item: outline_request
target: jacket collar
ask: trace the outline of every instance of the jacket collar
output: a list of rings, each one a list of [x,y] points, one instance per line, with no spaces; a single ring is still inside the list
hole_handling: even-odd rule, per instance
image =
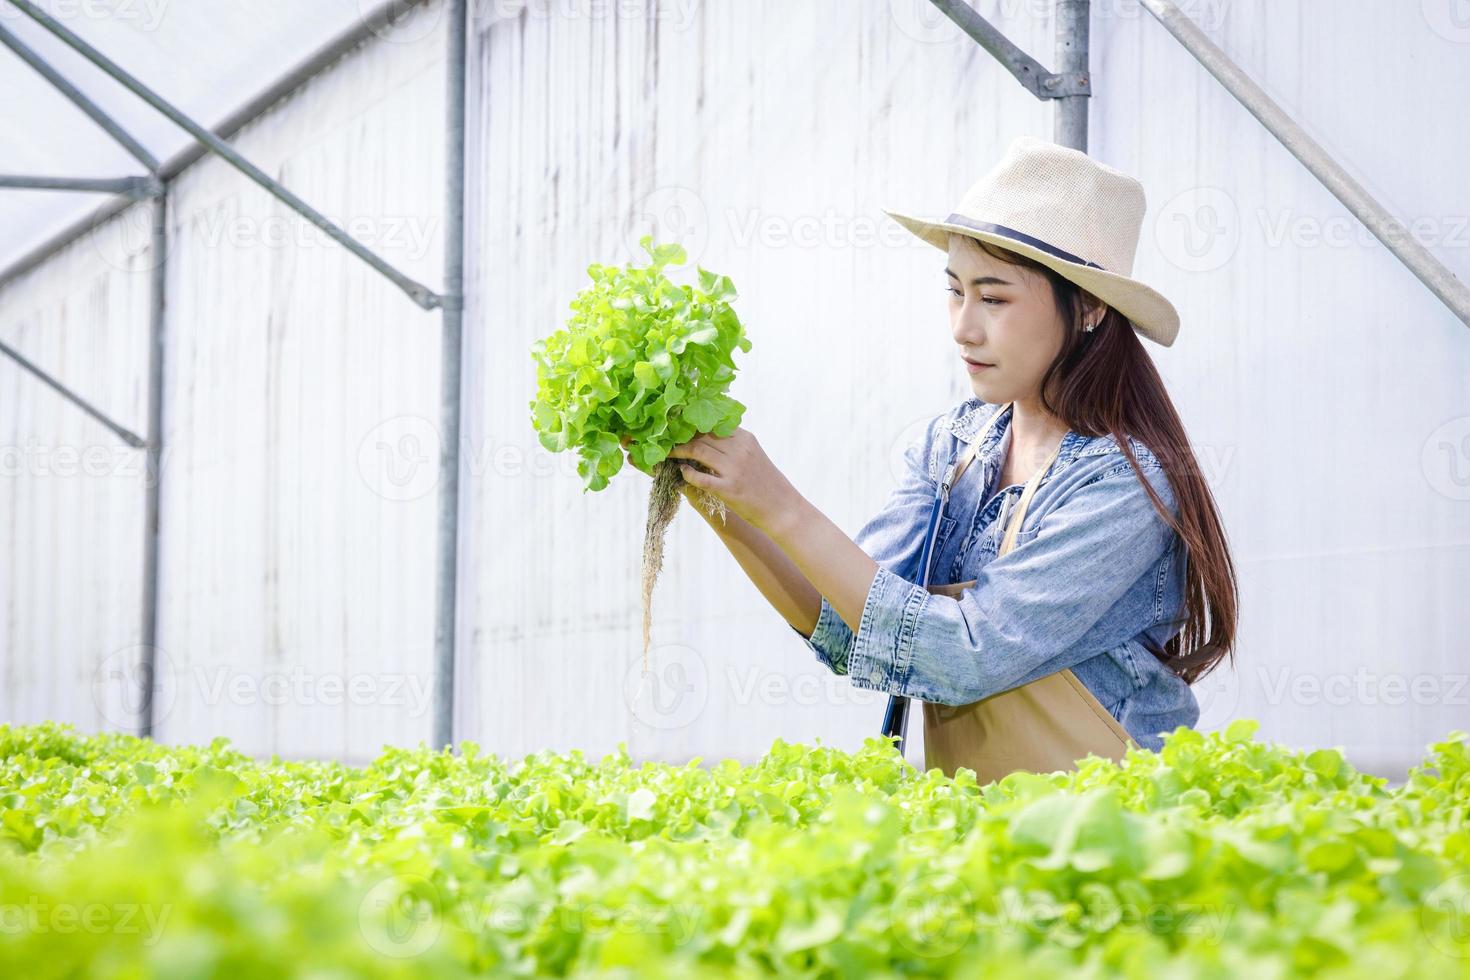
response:
[[[945,425],[959,440],[972,444],[988,419],[997,411],[1005,412],[986,435],[985,441],[977,450],[977,458],[988,460],[994,453],[1009,423],[1009,410],[1004,406],[997,406],[973,397],[963,403],[946,421]],[[1088,437],[1070,428],[1063,438],[1054,467],[1058,468],[1080,457],[1122,452],[1115,439],[1109,434]],[[1135,454],[1139,450],[1135,444]]]

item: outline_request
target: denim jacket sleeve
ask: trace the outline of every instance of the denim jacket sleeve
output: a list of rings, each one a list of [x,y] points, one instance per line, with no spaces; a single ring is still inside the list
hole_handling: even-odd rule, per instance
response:
[[[878,512],[861,526],[853,541],[891,575],[906,581],[917,581],[924,532],[938,487],[934,449],[944,414],[932,418],[921,434],[904,449],[904,477],[891,492]],[[855,637],[853,631],[840,617],[827,599],[823,596],[818,620],[810,637],[791,627],[815,654],[818,660],[838,675],[848,674],[848,661]]]
[[[1035,535],[990,561],[958,598],[932,594],[892,569],[880,567],[869,589],[857,632],[845,650],[847,671],[853,685],[945,704],[968,704],[1081,662],[1100,651],[1080,641],[1169,548],[1174,532],[1161,518],[1129,461],[1121,459],[1098,465],[1098,471],[1043,514]],[[1140,459],[1142,470],[1168,509],[1174,513],[1175,501],[1168,480],[1157,461]]]

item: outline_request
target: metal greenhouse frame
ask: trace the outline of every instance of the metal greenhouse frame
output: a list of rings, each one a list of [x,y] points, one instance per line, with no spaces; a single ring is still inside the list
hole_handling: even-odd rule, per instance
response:
[[[213,152],[395,284],[425,311],[441,310],[443,339],[438,512],[432,745],[443,746],[453,742],[454,667],[457,567],[465,205],[465,156],[468,0],[444,0],[450,16],[447,61],[447,218],[444,289],[439,293],[408,277],[242,156],[225,140],[320,70],[427,0],[393,0],[309,58],[212,133],[28,0],[5,0],[195,138],[199,143],[167,163],[160,163],[140,142],[13,33],[0,24],[0,40],[118,142],[148,171],[145,177],[80,179],[0,175],[0,188],[41,189],[117,193],[119,198],[83,223],[65,231],[0,274],[0,287],[28,271],[84,232],[142,199],[152,202],[149,366],[147,436],[135,435],[13,349],[0,342],[0,351],[146,456],[145,536],[140,644],[143,650],[140,735],[153,735],[156,662],[162,432],[167,205],[170,182],[207,152]]]
[[[18,175],[0,176],[0,188],[83,191],[118,195],[94,215],[57,236],[0,273],[0,288],[32,269],[69,242],[138,201],[151,201],[153,265],[151,287],[147,434],[133,433],[2,342],[2,352],[133,447],[145,449],[147,476],[141,644],[144,649],[141,734],[153,734],[158,597],[159,500],[161,476],[167,209],[170,182],[207,153],[213,152],[395,284],[425,311],[440,310],[443,336],[435,614],[433,744],[438,748],[453,742],[457,579],[465,224],[465,160],[468,0],[443,0],[450,15],[447,61],[447,221],[444,289],[439,293],[411,279],[241,156],[226,140],[288,93],[378,31],[431,0],[390,0],[264,91],[212,131],[200,125],[36,6],[31,0],[0,0],[13,6],[195,138],[197,144],[163,163],[44,59],[0,24],[0,42],[33,68],[130,153],[146,172],[145,176],[76,178]],[[1470,290],[1426,249],[1170,0],[1139,0],[1142,5],[1356,217],[1462,321],[1470,326]],[[1090,0],[1056,0],[1056,72],[1051,72],[1019,48],[963,0],[929,1],[997,60],[1037,99],[1056,99],[1055,142],[1086,152],[1088,137]],[[903,737],[907,718],[907,698],[891,697],[883,720],[883,733]]]

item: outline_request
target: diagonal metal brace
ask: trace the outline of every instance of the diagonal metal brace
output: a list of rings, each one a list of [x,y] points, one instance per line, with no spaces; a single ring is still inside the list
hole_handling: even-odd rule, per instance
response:
[[[65,77],[5,27],[0,24],[0,43],[8,48],[26,63],[124,148],[152,174],[159,170],[159,162],[142,143],[125,129]]]
[[[443,305],[443,297],[404,274],[246,159],[232,147],[149,88],[29,0],[8,0],[8,2],[84,57],[94,65],[195,138],[235,168],[395,284],[423,309],[432,310]]]
[[[0,340],[0,352],[15,361],[19,366],[56,391],[64,398],[77,406],[88,415],[106,427],[130,446],[140,448],[147,446],[147,441],[123,426],[117,423],[66,386],[12,348]]]
[[[1465,324],[1470,327],[1470,288],[1412,234],[1403,221],[1392,214],[1286,111],[1171,0],[1139,0],[1142,4],[1227,90],[1387,248],[1410,271]]]
[[[930,0],[934,5],[1014,75],[1023,87],[1040,99],[1049,99],[1091,95],[1090,77],[1087,72],[1053,73],[1013,43],[998,29],[962,0]]]

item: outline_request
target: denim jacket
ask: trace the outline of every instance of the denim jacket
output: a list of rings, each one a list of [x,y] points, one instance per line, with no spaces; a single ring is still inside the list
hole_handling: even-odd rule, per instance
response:
[[[1069,668],[1144,749],[1159,749],[1162,733],[1198,722],[1199,707],[1192,689],[1144,648],[1145,639],[1160,646],[1183,627],[1169,621],[1182,614],[1185,565],[1182,540],[1160,517],[1127,457],[1111,435],[1090,437],[1069,430],[1047,475],[1037,487],[1011,552],[997,558],[1004,523],[1024,487],[995,487],[1010,442],[1009,409],[972,398],[933,419],[905,452],[905,477],[853,539],[880,566],[866,597],[856,635],[825,598],[812,636],[794,630],[827,668],[858,686],[947,705],[967,704]],[[933,548],[930,585],[977,580],[957,598],[933,594],[920,585],[919,559],[938,484],[952,454],[962,454],[996,411],[1001,411],[972,463],[951,490]],[[1161,464],[1144,444],[1129,436],[1130,447],[1158,496],[1177,517],[1177,502]]]

